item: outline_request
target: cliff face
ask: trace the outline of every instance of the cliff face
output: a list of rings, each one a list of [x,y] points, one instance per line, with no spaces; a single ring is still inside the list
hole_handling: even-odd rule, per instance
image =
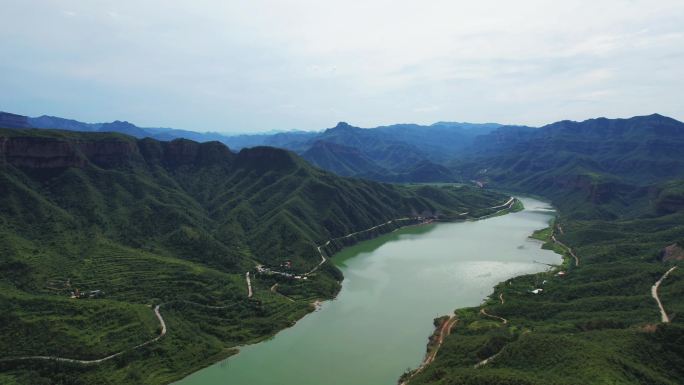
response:
[[[261,174],[275,170],[280,171],[290,169],[294,169],[299,163],[292,154],[283,150],[270,147],[254,147],[241,150],[236,158],[236,163],[239,167],[256,171]]]
[[[81,154],[77,150],[72,144],[55,140],[47,140],[43,138],[19,137],[8,138],[3,136],[0,140],[0,152],[5,162],[21,168],[45,168],[84,167],[87,163],[87,159]]]
[[[169,168],[179,167],[185,165],[207,165],[215,163],[230,163],[235,155],[224,145],[217,142],[199,143],[187,140],[176,140],[169,142],[161,142],[153,140],[138,140],[122,137],[112,137],[72,140],[56,137],[46,137],[14,135],[4,136],[0,133],[0,159],[18,168],[50,169],[72,167],[82,168],[91,165],[106,169],[136,164],[158,165]]]
[[[188,166],[208,166],[214,164],[230,164],[236,155],[231,152],[228,147],[219,142],[212,142],[198,143],[193,141],[182,139],[178,139],[168,142],[162,142],[163,160],[164,164],[171,167]]]
[[[69,142],[54,138],[24,137],[0,137],[0,153],[6,162],[18,167],[27,168],[50,168],[83,167],[90,163],[105,168],[119,166],[139,156],[135,143],[123,140],[108,140],[81,142]]]
[[[681,246],[676,243],[674,243],[662,249],[660,253],[660,258],[663,262],[684,260],[684,250]]]

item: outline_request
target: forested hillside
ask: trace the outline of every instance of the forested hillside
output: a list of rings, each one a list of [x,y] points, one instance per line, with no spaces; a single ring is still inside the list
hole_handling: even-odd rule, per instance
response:
[[[85,384],[164,383],[234,352],[231,348],[267,337],[310,311],[312,300],[331,297],[338,290],[341,277],[334,267],[322,261],[317,247],[329,239],[402,218],[407,220],[376,229],[375,234],[420,221],[414,217],[450,217],[463,212],[487,214],[486,208],[506,202],[507,196],[466,187],[402,187],[339,177],[312,167],[292,152],[268,147],[257,147],[234,153],[218,142],[197,143],[187,140],[164,142],[108,133],[85,133],[47,130],[0,130],[0,300],[3,310],[0,314],[0,382]],[[289,278],[281,280],[280,294],[269,290],[277,278],[258,274],[256,265],[284,271],[286,265]],[[48,356],[89,361],[100,359],[118,352],[122,354],[102,362],[89,364],[39,359],[16,360],[21,357]],[[160,335],[164,337],[139,348],[133,348]],[[166,323],[162,324],[153,310],[157,306]],[[244,274],[252,273],[249,289]]]
[[[477,138],[477,153],[458,164],[470,178],[497,187],[535,193],[556,199],[561,209],[568,209],[568,215],[587,218],[600,217],[605,219],[616,218],[622,215],[637,215],[647,213],[641,203],[657,199],[667,181],[684,177],[684,161],[679,153],[684,146],[684,123],[657,114],[626,119],[594,119],[581,122],[562,121],[536,129],[502,128],[490,134]]]
[[[682,261],[684,257],[684,163],[676,154],[684,142],[684,124],[658,115],[621,120],[596,119],[584,122],[561,122],[538,129],[500,130],[482,138],[481,151],[469,166],[473,176],[486,185],[545,196],[560,209],[558,218],[552,226],[534,235],[549,247],[564,255],[565,263],[545,273],[519,277],[501,283],[480,307],[456,310],[457,323],[439,351],[434,362],[412,378],[409,384],[680,384],[684,382],[684,275]],[[664,306],[661,313],[655,294]]]
[[[410,384],[641,384],[677,384],[682,382],[684,288],[680,264],[684,256],[684,164],[677,152],[684,144],[684,124],[658,114],[627,119],[594,119],[582,122],[563,121],[542,127],[488,126],[485,135],[470,136],[463,146],[426,137],[421,146],[410,124],[365,130],[343,124],[316,135],[281,134],[268,137],[341,177],[312,167],[294,153],[270,147],[247,148],[235,153],[219,142],[198,143],[180,139],[168,142],[110,134],[18,129],[1,131],[0,146],[2,153],[2,228],[2,300],[11,311],[3,314],[3,344],[10,357],[53,353],[89,360],[128,348],[125,354],[93,367],[0,360],[6,381],[42,380],[64,372],[67,383],[77,378],[107,384],[102,373],[113,373],[111,383],[161,383],[230,353],[229,347],[268,336],[309,311],[310,300],[331,297],[339,287],[339,272],[322,262],[317,247],[334,238],[399,218],[479,216],[506,199],[494,189],[536,195],[549,199],[560,211],[554,225],[534,235],[566,258],[564,264],[546,273],[515,278],[500,284],[482,307],[457,310],[458,321],[433,362],[410,379]],[[161,305],[171,331],[158,342],[138,349],[129,348],[159,335],[159,324],[149,306]],[[485,188],[381,184],[367,179],[402,181],[461,181]],[[307,277],[306,281],[255,274],[257,265]],[[85,301],[68,298],[75,289],[107,293]],[[667,317],[666,323],[650,290],[660,280],[658,291]],[[245,272],[252,271],[254,297],[247,298]],[[399,226],[395,221],[369,235]],[[11,342],[18,339],[29,341],[19,347]],[[277,281],[280,294],[268,290]],[[109,321],[91,330],[105,316]]]

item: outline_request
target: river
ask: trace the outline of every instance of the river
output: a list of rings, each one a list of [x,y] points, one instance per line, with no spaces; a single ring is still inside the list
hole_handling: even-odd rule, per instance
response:
[[[490,294],[497,283],[518,275],[543,271],[549,267],[537,262],[559,264],[561,256],[540,248],[540,242],[528,238],[533,231],[547,226],[554,213],[546,203],[530,198],[520,198],[525,206],[523,211],[484,220],[408,227],[372,240],[363,242],[339,252],[332,259],[346,276],[341,291],[335,300],[325,302],[319,310],[305,317],[293,327],[282,331],[270,340],[243,348],[239,354],[188,376],[177,384],[184,385],[394,385],[405,369],[417,367],[423,358],[428,337],[433,331],[433,318],[452,313],[455,308],[477,306]]]

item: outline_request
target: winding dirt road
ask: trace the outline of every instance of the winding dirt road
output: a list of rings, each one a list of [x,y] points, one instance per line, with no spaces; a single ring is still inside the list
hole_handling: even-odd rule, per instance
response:
[[[159,321],[161,330],[158,336],[135,346],[118,352],[102,358],[93,360],[83,360],[59,357],[55,356],[29,356],[12,358],[0,359],[0,362],[15,361],[38,360],[45,360],[63,362],[84,365],[90,365],[99,364],[121,355],[129,350],[134,350],[158,341],[160,339],[165,336],[167,332],[167,328],[164,320],[160,313],[160,304],[154,307],[154,313],[158,320]]]
[[[275,294],[283,297],[291,302],[295,302],[295,300],[286,295],[281,293],[277,291],[278,283],[275,283],[270,289],[271,292]]]
[[[440,326],[436,344],[432,348],[426,355],[423,361],[419,367],[411,373],[411,374],[407,379],[403,381],[400,385],[407,385],[411,379],[416,375],[424,370],[427,366],[433,362],[444,340],[450,333],[453,327],[457,322],[458,320],[455,315],[452,314],[449,318],[444,321],[441,326]]]
[[[508,322],[508,320],[502,317],[494,315],[487,313],[485,309],[483,308],[480,309],[480,314],[485,316],[487,317],[494,318],[500,320],[505,326]]]
[[[575,261],[575,266],[579,266],[580,262],[579,258],[577,256],[570,247],[566,245],[560,241],[556,239],[555,234],[552,234],[551,237],[552,240],[559,245],[565,248],[574,259]]]
[[[673,271],[678,267],[674,266],[667,271],[663,275],[659,280],[655,282],[651,289],[651,294],[657,303],[661,314],[661,323],[669,323],[670,321],[669,317],[666,312],[658,294],[658,289],[661,284],[669,275]]]
[[[489,208],[493,209],[504,207],[507,207],[511,205],[514,201],[515,199],[512,195],[507,202],[501,205],[491,207]]]
[[[248,289],[248,293],[247,297],[250,298],[253,296],[252,285],[251,286],[250,272],[246,272],[245,276]]]
[[[317,246],[317,249],[321,258],[321,261],[313,268],[310,271],[303,274],[304,276],[308,276],[310,275],[319,269],[327,260],[322,250],[323,247],[325,247],[330,244],[331,240],[328,240],[326,243],[320,246]]]
[[[496,209],[501,208],[501,209],[491,214],[485,215],[484,216],[472,219],[470,219],[474,221],[477,220],[485,219],[496,216],[500,213],[506,210],[511,209],[515,202],[515,197],[511,196],[507,202],[501,205],[489,207],[486,209]]]
[[[476,369],[483,366],[487,364],[496,358],[503,350],[502,348],[502,350],[495,354],[479,362],[473,366]]]

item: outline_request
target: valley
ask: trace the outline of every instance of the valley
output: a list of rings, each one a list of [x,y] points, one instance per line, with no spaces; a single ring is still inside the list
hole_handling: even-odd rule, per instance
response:
[[[171,1],[3,0],[0,28],[0,366],[0,385],[684,385],[684,156],[684,0],[435,1]]]
[[[161,142],[116,134],[34,130],[1,130],[2,163],[1,230],[3,260],[0,269],[0,300],[4,309],[1,326],[0,380],[7,383],[36,383],[60,376],[70,383],[166,383],[235,353],[235,347],[263,340],[312,311],[311,302],[331,298],[338,292],[342,274],[326,260],[325,254],[421,220],[410,218],[461,219],[487,215],[509,198],[505,195],[464,186],[396,186],[342,178],[311,167],[291,152],[262,146],[234,153],[220,143],[200,143],[184,140]],[[258,274],[257,264],[277,271],[287,264],[289,277]],[[98,298],[81,298],[73,293],[98,293]],[[269,289],[278,283],[277,294]]]
[[[465,225],[510,220],[523,208],[510,194],[534,194],[548,200],[558,209],[552,224],[540,223],[524,231],[564,258],[560,265],[540,258],[530,260],[530,270],[481,281],[477,294],[462,302],[454,291],[440,289],[440,309],[401,329],[396,335],[414,332],[411,343],[393,353],[398,364],[377,374],[378,383],[396,382],[406,367],[418,368],[431,320],[453,313],[447,332],[439,334],[420,368],[401,377],[409,384],[468,383],[487,384],[517,384],[632,383],[675,384],[684,377],[680,345],[682,301],[681,251],[684,240],[684,200],[681,163],[674,150],[684,144],[684,123],[657,114],[626,119],[594,119],[583,122],[560,122],[537,128],[517,126],[392,126],[366,130],[343,124],[315,135],[281,134],[258,136],[260,140],[287,148],[253,147],[235,152],[221,143],[176,139],[168,142],[113,133],[21,128],[0,130],[0,148],[2,152],[0,236],[4,258],[0,267],[0,301],[8,311],[2,314],[0,380],[9,384],[40,383],[59,377],[67,384],[170,383],[215,362],[221,362],[182,381],[208,377],[212,381],[253,372],[251,361],[265,359],[260,352],[290,334],[303,335],[310,325],[345,298],[345,286],[353,275],[340,263],[356,246],[435,228],[458,226],[458,240]],[[315,347],[302,343],[302,351],[287,350],[296,362],[284,361],[268,366],[310,364]],[[427,173],[412,174],[404,165],[420,165]],[[292,383],[304,381],[296,375],[311,369],[292,370]],[[413,298],[431,304],[435,292],[419,290],[431,299]],[[368,380],[371,372],[358,372],[358,384]],[[478,236],[480,246],[495,246]],[[327,324],[319,332],[334,335]],[[295,151],[327,171],[312,166]],[[344,333],[366,335],[357,328]],[[478,249],[472,253],[485,256],[489,251]],[[516,254],[508,247],[501,256]],[[463,130],[476,130],[464,139]],[[414,136],[423,129],[425,140]]]
[[[334,300],[323,302],[320,308],[269,340],[242,348],[239,354],[193,374],[175,384],[181,385],[239,383],[259,385],[290,384],[395,384],[399,374],[408,367],[417,367],[423,358],[426,343],[433,329],[432,320],[448,313],[455,306],[471,306],[479,304],[497,282],[521,274],[543,271],[549,268],[534,261],[560,264],[560,255],[541,249],[541,242],[527,238],[534,229],[545,226],[554,214],[545,203],[526,198],[520,198],[526,208],[522,211],[480,220],[449,223],[436,223],[406,227],[344,249],[331,257],[331,262],[338,266],[345,278],[340,292]],[[445,325],[442,339],[449,333]],[[497,239],[497,243],[487,243],[489,239]]]

